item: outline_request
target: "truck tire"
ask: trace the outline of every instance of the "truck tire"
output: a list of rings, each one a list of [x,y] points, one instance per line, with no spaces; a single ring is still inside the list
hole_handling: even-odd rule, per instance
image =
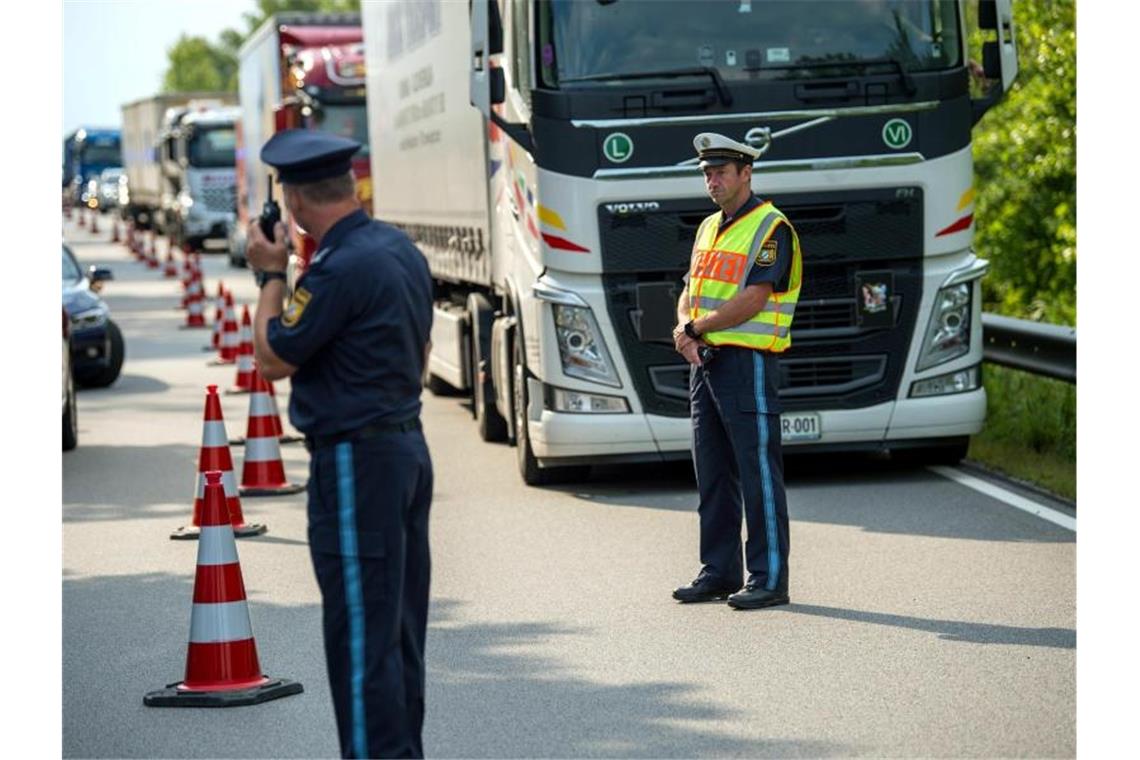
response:
[[[68,451],[75,449],[78,443],[77,409],[76,396],[73,377],[68,376],[67,403],[63,411],[62,422],[62,451]]]
[[[483,294],[473,293],[468,296],[467,307],[471,329],[470,358],[473,412],[480,437],[486,442],[500,442],[508,439],[508,423],[499,412],[495,404],[495,391],[490,363],[491,357],[491,329],[494,313],[490,303]]]
[[[516,456],[520,474],[527,485],[538,486],[580,481],[585,479],[589,472],[589,466],[540,467],[530,445],[527,410],[529,401],[526,378],[527,377],[521,332],[516,330],[512,344],[513,369],[512,402],[515,419],[516,439]]]
[[[108,320],[107,325],[110,346],[108,366],[85,373],[77,378],[82,385],[88,387],[108,387],[119,377],[125,357],[125,345],[121,331],[113,321]]]

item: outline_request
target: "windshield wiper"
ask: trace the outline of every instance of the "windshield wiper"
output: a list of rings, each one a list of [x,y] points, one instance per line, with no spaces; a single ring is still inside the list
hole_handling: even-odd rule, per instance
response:
[[[912,76],[900,59],[896,57],[886,57],[877,59],[855,60],[815,61],[790,64],[785,66],[768,66],[763,69],[755,68],[745,68],[744,71],[773,70],[786,70],[855,67],[865,67],[875,65],[890,65],[897,68],[905,94],[910,97],[916,93],[917,89]]]
[[[560,79],[559,84],[583,82],[616,81],[638,79],[667,78],[678,78],[688,76],[707,76],[711,78],[718,93],[721,103],[726,106],[732,105],[733,97],[724,82],[717,68],[710,66],[683,68],[655,71],[623,73],[607,73]]]

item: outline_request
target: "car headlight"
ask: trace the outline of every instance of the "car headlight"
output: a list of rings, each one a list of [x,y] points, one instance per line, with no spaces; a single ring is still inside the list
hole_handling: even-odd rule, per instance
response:
[[[911,398],[927,397],[960,393],[976,390],[980,385],[980,364],[965,369],[912,383],[910,394]]]
[[[921,371],[969,353],[970,344],[973,281],[943,287],[937,292],[926,336],[920,353],[916,370]]]
[[[78,312],[70,317],[73,329],[85,329],[102,326],[106,323],[107,318],[107,314],[105,310],[101,308],[96,308]]]
[[[554,303],[553,308],[558,347],[563,371],[566,375],[616,387],[622,387],[599,328],[590,308]]]

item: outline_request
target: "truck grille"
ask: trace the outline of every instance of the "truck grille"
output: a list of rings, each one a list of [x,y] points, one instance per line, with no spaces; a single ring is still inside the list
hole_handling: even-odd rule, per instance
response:
[[[202,189],[201,196],[206,209],[213,212],[236,212],[236,190],[232,187],[212,187]]]
[[[788,411],[861,408],[895,399],[917,317],[922,287],[922,192],[916,188],[777,196],[772,199],[795,225],[804,257],[804,282],[794,321],[792,347],[779,358],[781,404]],[[661,325],[664,319],[672,326],[672,314],[646,315],[647,305],[659,303],[664,288],[670,293],[674,307],[681,288],[697,226],[709,212],[708,200],[662,201],[653,210],[617,215],[600,206],[598,211],[607,305],[622,353],[646,413],[677,417],[688,415],[688,365],[675,353]],[[866,328],[858,324],[856,276],[869,272],[890,272],[895,283],[892,299],[894,318],[892,327]]]

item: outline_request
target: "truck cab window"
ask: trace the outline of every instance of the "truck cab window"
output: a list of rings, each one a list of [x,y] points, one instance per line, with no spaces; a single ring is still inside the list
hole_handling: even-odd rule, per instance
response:
[[[531,107],[531,49],[529,37],[530,21],[530,0],[509,0],[512,4],[513,21],[511,25],[513,29],[513,48],[512,65],[514,77],[514,84],[527,107]]]

